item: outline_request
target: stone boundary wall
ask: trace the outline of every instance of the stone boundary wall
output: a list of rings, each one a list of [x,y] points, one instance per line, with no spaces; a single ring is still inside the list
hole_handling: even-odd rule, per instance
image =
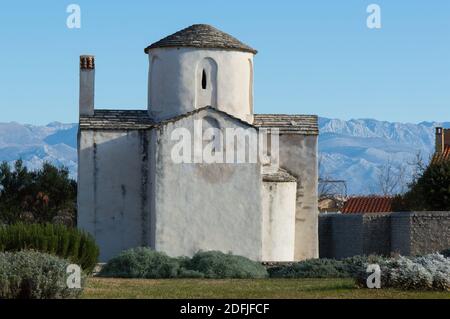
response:
[[[320,258],[344,258],[359,255],[368,255],[372,254],[383,255],[390,255],[396,253],[404,255],[418,255],[440,251],[450,248],[450,212],[395,212],[397,213],[369,214],[320,214],[319,219],[319,252]]]
[[[363,221],[362,230],[363,234],[362,238],[363,242],[363,253],[367,252],[371,254],[382,255],[390,255],[391,239],[391,218],[389,214],[363,214]]]
[[[410,213],[393,213],[391,216],[391,226],[392,224],[391,233],[391,247],[390,247],[393,252],[408,256],[411,255],[411,238],[410,234],[411,232],[410,217]]]
[[[320,258],[331,258],[333,254],[332,225],[332,221],[331,214],[319,214],[318,230],[319,236],[319,254]]]
[[[332,221],[331,232],[333,239],[338,238],[340,240],[332,240],[332,253],[338,258],[343,258],[356,255],[360,255],[363,250],[363,215],[355,214],[351,214],[353,215],[348,215],[344,218],[340,218],[336,216]]]

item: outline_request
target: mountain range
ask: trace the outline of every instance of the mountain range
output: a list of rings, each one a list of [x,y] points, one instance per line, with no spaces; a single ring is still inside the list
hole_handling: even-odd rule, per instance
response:
[[[450,122],[423,122],[416,124],[381,121],[370,119],[344,120],[320,118],[319,123],[320,132],[319,143],[319,156],[320,176],[325,179],[346,181],[348,194],[364,194],[383,193],[380,185],[386,177],[386,172],[395,174],[401,172],[404,177],[399,185],[394,189],[398,192],[402,192],[410,181],[418,162],[417,158],[421,158],[423,164],[427,164],[435,149],[435,127],[440,126],[450,128]]]
[[[423,122],[416,124],[381,121],[370,119],[345,120],[320,118],[319,123],[320,134],[319,139],[319,168],[321,180],[340,180],[345,181],[347,194],[359,194],[380,193],[380,179],[387,167],[391,167],[393,172],[403,172],[407,177],[412,175],[417,154],[426,162],[434,151],[435,133],[435,126],[441,126],[450,128],[450,122]],[[37,169],[46,161],[60,166],[64,165],[69,169],[72,179],[77,177],[77,135],[78,125],[74,123],[68,124],[53,122],[45,126],[40,126],[10,122],[0,124],[0,161],[13,162],[20,157],[30,169]]]

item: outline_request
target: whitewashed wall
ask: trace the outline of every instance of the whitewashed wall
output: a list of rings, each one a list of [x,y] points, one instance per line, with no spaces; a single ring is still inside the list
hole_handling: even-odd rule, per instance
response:
[[[121,250],[149,244],[149,207],[148,203],[149,183],[146,177],[148,169],[148,147],[149,131],[101,131],[95,130],[89,131],[81,130],[79,136],[78,203],[78,226],[92,234],[100,248],[100,261],[105,261],[118,254]]]
[[[92,233],[101,248],[100,260],[105,261],[125,249],[145,245],[164,251],[172,255],[191,255],[200,249],[207,250],[215,249],[242,255],[257,260],[287,260],[289,247],[279,243],[287,241],[281,235],[288,235],[292,225],[287,223],[290,201],[277,201],[280,210],[274,209],[274,229],[280,229],[278,225],[284,225],[285,233],[266,237],[268,229],[263,219],[267,217],[269,196],[263,193],[260,164],[241,164],[237,165],[219,164],[174,164],[170,158],[170,132],[177,127],[185,127],[192,130],[193,119],[207,115],[213,118],[223,127],[246,127],[246,125],[211,110],[205,110],[179,121],[168,123],[161,130],[143,131],[80,131],[79,142],[78,213],[78,226]],[[280,154],[281,166],[298,178],[296,204],[294,260],[318,257],[317,192],[317,136],[280,135]],[[279,195],[275,192],[275,199],[289,197],[290,192],[281,190]]]
[[[263,213],[263,261],[285,262],[294,260],[295,226],[296,190],[296,182],[263,182],[263,199],[262,203]]]
[[[248,122],[253,122],[253,54],[245,52],[215,49],[181,48],[157,48],[149,51],[149,77],[148,104],[149,114],[157,120],[166,119],[189,112],[195,109],[210,105]],[[204,91],[201,86],[203,68],[207,76],[207,87]]]
[[[261,164],[175,164],[171,158],[171,149],[174,142],[170,140],[172,130],[182,127],[193,132],[193,120],[207,115],[216,119],[221,127],[249,127],[240,122],[211,110],[204,110],[191,116],[178,121],[165,124],[161,129],[157,131],[153,141],[156,145],[154,159],[156,164],[151,173],[154,179],[154,199],[151,219],[155,225],[152,236],[154,238],[156,250],[164,251],[173,256],[185,255],[190,256],[199,250],[218,250],[244,256],[256,260],[262,260],[262,202],[261,193],[262,189],[261,170]]]
[[[318,136],[314,135],[280,134],[280,165],[297,178],[297,194],[295,232],[295,260],[301,260],[314,258],[318,258],[319,254],[318,249],[318,197],[317,193],[318,173]]]

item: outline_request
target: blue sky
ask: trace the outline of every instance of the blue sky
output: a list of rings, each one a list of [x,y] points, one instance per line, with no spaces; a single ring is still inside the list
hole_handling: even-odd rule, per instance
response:
[[[428,120],[450,121],[450,1],[446,0],[374,0],[246,1],[240,0],[214,1],[94,1],[62,0],[18,1],[3,2],[0,8],[0,122],[16,121],[21,123],[44,124],[53,121],[76,122],[78,115],[78,55],[87,53],[96,55],[96,108],[146,108],[148,62],[143,50],[147,45],[194,23],[207,23],[235,36],[260,51],[255,58],[255,111],[259,113],[298,113],[345,119],[356,118],[373,118],[392,121],[417,122]],[[371,2],[381,6],[382,29],[378,30],[368,29],[366,25],[366,8]],[[66,25],[66,8],[71,2],[81,6],[81,29],[68,29]]]

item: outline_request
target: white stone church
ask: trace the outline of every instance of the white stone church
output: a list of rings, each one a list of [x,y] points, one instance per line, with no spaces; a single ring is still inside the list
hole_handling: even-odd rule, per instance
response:
[[[256,51],[233,37],[210,26],[201,24],[188,27],[148,46],[145,51],[149,58],[148,97],[148,108],[144,110],[110,110],[94,108],[94,83],[95,65],[93,56],[80,56],[80,109],[78,145],[78,226],[94,235],[101,251],[100,261],[106,261],[123,250],[134,247],[147,246],[172,256],[191,256],[198,251],[218,250],[244,256],[259,261],[291,261],[318,257],[318,216],[317,199],[318,165],[317,157],[318,129],[317,116],[308,115],[254,114],[253,99],[254,58]],[[221,133],[228,129],[243,130],[260,137],[262,131],[273,128],[278,134],[278,164],[275,168],[261,160],[233,163],[196,161],[177,162],[173,160],[174,145],[179,142],[172,137],[181,130],[196,137],[209,128]],[[196,132],[197,123],[201,123],[200,133]]]

